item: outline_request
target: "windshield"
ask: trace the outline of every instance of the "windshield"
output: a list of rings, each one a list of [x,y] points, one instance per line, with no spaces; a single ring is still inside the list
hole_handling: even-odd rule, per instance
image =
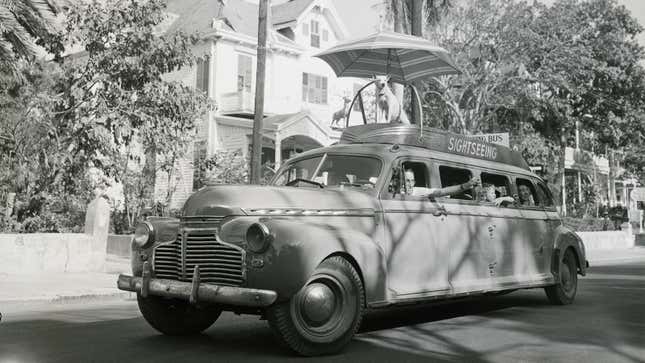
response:
[[[319,156],[290,163],[280,174],[274,181],[274,185],[288,185],[318,188],[323,187],[355,187],[365,189],[373,189],[378,180],[381,169],[381,161],[375,158],[360,156],[336,155],[331,155],[327,154],[325,157]]]

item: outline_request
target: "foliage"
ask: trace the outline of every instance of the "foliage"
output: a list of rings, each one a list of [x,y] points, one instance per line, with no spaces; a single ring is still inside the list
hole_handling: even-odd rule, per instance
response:
[[[5,78],[0,79],[0,103],[8,112],[0,116],[1,134],[8,134],[13,142],[11,157],[2,159],[3,180],[8,180],[18,193],[21,207],[28,210],[16,214],[18,220],[45,213],[54,200],[71,200],[82,206],[94,197],[94,189],[102,189],[116,181],[124,183],[125,208],[128,221],[135,222],[144,204],[153,205],[152,191],[158,170],[171,172],[179,159],[185,156],[195,132],[197,120],[213,105],[204,94],[184,84],[166,80],[166,74],[193,64],[192,48],[198,40],[197,36],[180,33],[160,34],[157,27],[164,18],[165,4],[160,0],[140,1],[110,0],[76,5],[65,14],[67,20],[65,30],[51,38],[50,49],[58,48],[63,44],[74,49],[83,48],[81,52],[44,65],[23,64],[22,71],[30,81],[25,84],[13,83]]]
[[[567,215],[573,217],[582,218],[595,217],[597,213],[597,209],[599,205],[598,195],[599,197],[599,189],[596,185],[582,182],[581,189],[582,195],[578,196],[577,178],[567,178],[567,184],[566,188],[567,194]]]
[[[563,220],[564,225],[569,228],[575,231],[580,232],[600,231],[607,230],[613,230],[613,223],[607,219],[599,218],[591,218],[565,217]]]
[[[56,47],[52,48],[50,41],[55,35],[54,16],[60,11],[53,0],[2,0],[0,4],[0,74],[6,74],[22,82],[22,74],[16,66],[16,62],[22,59],[32,59],[36,53],[36,45],[44,46],[51,51],[61,51]]]
[[[530,4],[508,0],[486,0],[458,2],[436,25],[429,24],[427,34],[430,39],[449,50],[461,70],[461,75],[430,79],[423,88],[426,120],[430,125],[464,133],[508,131],[525,137],[520,129],[527,124],[547,142],[543,149],[554,158],[543,164],[551,167],[549,174],[562,176],[564,147],[573,145],[574,126],[578,121],[594,147],[602,150],[606,147],[631,149],[625,153],[631,173],[643,170],[639,155],[643,154],[643,114],[645,94],[645,72],[641,63],[643,51],[634,38],[643,30],[626,9],[612,0],[559,0],[548,6],[538,2]],[[530,154],[547,155],[535,148]],[[523,150],[531,149],[530,145],[524,145]]]
[[[196,181],[196,187],[199,188],[205,185],[214,184],[247,184],[249,175],[248,161],[243,155],[241,151],[237,150],[235,151],[218,151],[208,158],[201,158],[198,166],[200,171],[199,176]]]

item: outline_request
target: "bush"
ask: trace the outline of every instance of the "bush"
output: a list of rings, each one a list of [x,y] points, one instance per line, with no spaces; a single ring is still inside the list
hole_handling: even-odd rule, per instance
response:
[[[603,218],[585,218],[565,217],[563,220],[564,225],[570,228],[575,231],[580,232],[597,231],[610,230],[614,230],[612,221],[608,219],[603,221]]]

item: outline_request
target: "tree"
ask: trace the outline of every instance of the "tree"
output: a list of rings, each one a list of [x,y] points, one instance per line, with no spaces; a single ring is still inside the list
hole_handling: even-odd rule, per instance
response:
[[[135,201],[125,200],[127,209],[141,203],[152,204],[153,194],[157,170],[172,171],[176,161],[188,152],[198,121],[213,104],[204,94],[185,84],[166,80],[166,74],[193,64],[192,46],[199,40],[198,36],[180,33],[160,34],[158,26],[163,19],[164,2],[157,0],[142,2],[121,0],[83,4],[71,8],[66,15],[68,25],[56,40],[75,49],[81,47],[84,51],[61,59],[59,63],[48,63],[53,70],[47,74],[49,85],[45,91],[31,90],[25,87],[25,97],[14,100],[18,106],[30,97],[40,101],[33,104],[34,120],[39,122],[41,132],[35,134],[41,138],[36,145],[41,150],[32,150],[24,154],[30,159],[35,174],[30,176],[27,202],[29,213],[37,214],[48,208],[47,200],[54,196],[91,196],[94,188],[114,181],[123,181],[126,187],[136,185],[145,187],[143,193],[124,192],[125,196],[138,195],[144,197]],[[133,176],[130,170],[139,170],[142,164],[146,165],[145,172],[136,174],[143,181],[135,182],[124,180]],[[9,116],[14,122],[19,117]],[[79,182],[88,180],[92,183]]]
[[[68,15],[65,43],[82,45],[85,51],[80,58],[68,58],[63,64],[64,76],[61,80],[55,120],[59,127],[72,126],[71,138],[64,141],[71,149],[76,162],[95,166],[107,175],[118,179],[125,174],[133,158],[126,158],[125,165],[117,165],[115,155],[124,152],[131,155],[131,145],[142,144],[146,158],[144,172],[147,188],[144,199],[152,204],[158,157],[164,160],[163,171],[170,171],[176,160],[186,154],[188,145],[194,135],[196,122],[212,105],[205,95],[185,84],[165,80],[164,75],[181,68],[191,66],[194,61],[191,47],[199,40],[197,34],[187,35],[180,32],[159,35],[157,27],[163,19],[165,6],[160,0],[142,2],[118,0],[104,3],[96,2],[74,8]]]
[[[0,73],[7,73],[20,79],[21,73],[16,66],[16,61],[20,59],[32,59],[36,53],[35,45],[53,45],[50,41],[55,32],[53,17],[60,11],[53,0],[5,0],[0,3]],[[56,47],[48,49],[61,50]]]

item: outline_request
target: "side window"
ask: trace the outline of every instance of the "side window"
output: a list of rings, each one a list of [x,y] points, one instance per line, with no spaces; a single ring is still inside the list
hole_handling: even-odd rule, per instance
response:
[[[459,185],[469,181],[472,177],[472,172],[468,169],[453,167],[443,165],[439,167],[439,172],[440,176],[441,186],[443,188],[450,186]],[[452,199],[469,200],[473,200],[475,195],[473,189],[465,190],[463,193],[451,195],[450,198]]]
[[[425,163],[421,162],[406,161],[402,164],[404,172],[404,184],[401,193],[407,196],[422,196],[427,194],[429,190],[429,176],[427,167]]]
[[[540,199],[537,194],[535,187],[531,181],[526,179],[521,178],[517,178],[516,182],[518,197],[518,201],[519,205],[532,207],[541,205]]]
[[[497,198],[510,197],[510,185],[508,177],[503,175],[481,172],[481,186],[479,189],[478,201],[483,202],[494,203]],[[508,206],[507,202],[506,206]]]
[[[537,189],[538,197],[542,205],[546,207],[551,207],[554,205],[551,193],[550,192],[547,187],[544,183],[540,181],[540,182],[537,183],[538,187]]]
[[[412,161],[406,161],[401,164],[401,172],[393,174],[388,186],[388,193],[383,197],[387,198],[404,199],[413,200],[419,198],[427,199],[426,195],[429,193],[429,175],[427,166],[424,162]]]

